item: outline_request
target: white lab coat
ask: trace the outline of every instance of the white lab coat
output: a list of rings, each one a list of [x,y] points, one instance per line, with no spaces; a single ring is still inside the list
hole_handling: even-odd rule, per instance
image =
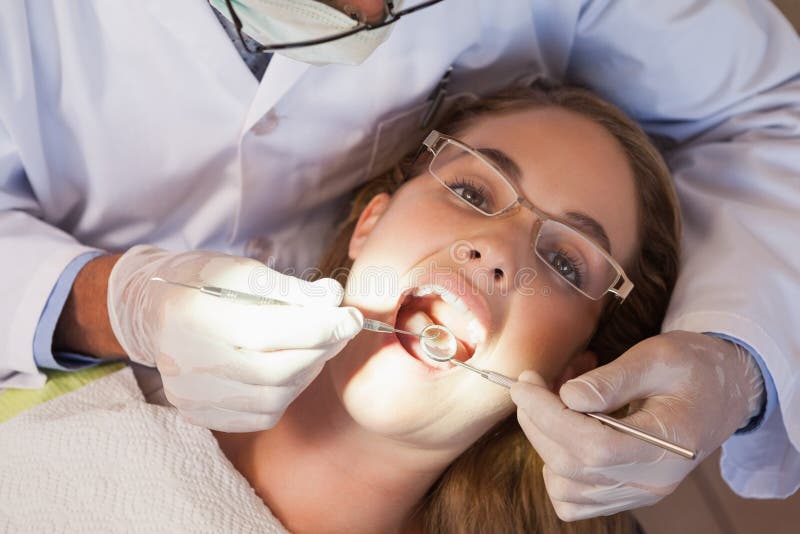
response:
[[[665,328],[723,332],[746,341],[762,355],[775,378],[785,425],[773,425],[768,441],[789,452],[777,460],[758,451],[755,468],[789,471],[792,485],[800,481],[800,424],[796,414],[800,412],[800,252],[796,236],[800,233],[800,46],[791,27],[767,1],[725,1],[449,0],[397,23],[391,38],[361,66],[311,67],[276,55],[259,85],[245,66],[204,0],[36,0],[5,0],[0,15],[0,337],[0,386],[34,387],[42,382],[31,355],[34,331],[48,295],[65,266],[81,252],[98,249],[120,251],[141,242],[176,250],[207,248],[263,259],[274,256],[278,267],[311,267],[329,233],[337,203],[349,189],[382,169],[421,140],[420,119],[428,107],[427,97],[448,66],[454,66],[449,99],[468,92],[484,93],[541,75],[585,83],[631,112],[649,131],[686,144],[670,156],[686,214],[686,258]],[[786,493],[789,485],[751,492]]]

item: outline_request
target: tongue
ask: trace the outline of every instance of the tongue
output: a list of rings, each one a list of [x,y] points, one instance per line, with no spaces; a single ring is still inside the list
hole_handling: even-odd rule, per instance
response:
[[[424,312],[420,310],[415,310],[405,307],[401,307],[396,320],[395,327],[399,329],[414,333],[419,333],[426,327],[433,323],[433,320]],[[420,346],[418,338],[414,336],[403,334],[397,334],[401,344],[407,352],[424,362],[429,363],[430,359],[425,356]]]
[[[421,333],[422,330],[428,326],[435,323],[425,311],[418,309],[414,309],[407,306],[402,306],[399,310],[395,326],[400,329],[415,333]]]
[[[408,306],[401,306],[396,320],[395,327],[399,329],[414,333],[421,333],[423,329],[430,325],[435,323],[427,313],[419,309],[414,309]],[[436,361],[430,358],[426,355],[421,347],[417,337],[403,334],[397,334],[401,344],[410,354],[427,363]],[[461,341],[457,339],[457,351],[454,358],[464,362],[470,357],[467,349]]]

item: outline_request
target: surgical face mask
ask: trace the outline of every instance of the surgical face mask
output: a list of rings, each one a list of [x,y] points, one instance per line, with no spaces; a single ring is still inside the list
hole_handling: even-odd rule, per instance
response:
[[[334,35],[353,28],[356,23],[353,19],[340,11],[316,0],[232,0],[232,4],[242,23],[244,32],[260,43],[266,45],[304,41]],[[377,30],[363,31],[351,36],[319,45],[275,51],[296,60],[317,65],[321,65],[334,63],[356,65],[364,61],[389,35],[392,27],[388,26]],[[211,4],[224,16],[230,20],[231,15],[224,0],[211,0]],[[395,8],[399,9],[401,1],[395,0]]]

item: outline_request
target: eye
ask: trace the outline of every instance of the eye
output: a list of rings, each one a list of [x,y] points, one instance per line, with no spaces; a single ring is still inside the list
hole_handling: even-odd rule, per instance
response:
[[[491,212],[490,202],[488,193],[483,185],[477,184],[464,179],[459,179],[451,183],[448,183],[448,188],[455,194],[470,204],[486,212]]]
[[[547,261],[560,276],[576,287],[581,288],[583,281],[583,263],[567,251],[562,249],[548,253]]]

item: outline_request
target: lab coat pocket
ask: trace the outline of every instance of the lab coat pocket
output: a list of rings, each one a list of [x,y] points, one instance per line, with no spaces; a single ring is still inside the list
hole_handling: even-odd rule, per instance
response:
[[[365,179],[371,178],[383,173],[407,154],[417,150],[427,134],[436,126],[438,120],[445,115],[457,104],[474,100],[478,98],[476,94],[469,92],[460,92],[444,98],[438,108],[434,112],[430,120],[425,124],[426,116],[431,113],[432,101],[428,100],[415,105],[409,109],[393,114],[378,123]]]

